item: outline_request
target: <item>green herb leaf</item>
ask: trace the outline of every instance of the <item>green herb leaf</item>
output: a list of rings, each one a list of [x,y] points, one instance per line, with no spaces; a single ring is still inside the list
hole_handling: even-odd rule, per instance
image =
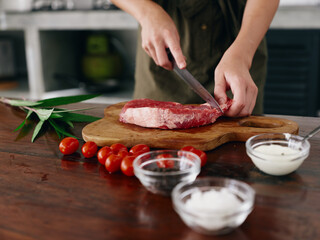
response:
[[[101,118],[88,115],[75,113],[66,112],[66,113],[61,114],[65,120],[76,122],[93,122],[97,120],[101,119]]]
[[[73,112],[78,111],[82,111],[87,110],[92,108],[78,109],[71,110],[60,108],[52,108],[55,106],[63,105],[80,102],[86,100],[99,96],[98,94],[90,94],[86,95],[80,95],[64,97],[53,98],[37,101],[13,100],[0,97],[0,102],[8,104],[19,107],[28,113],[25,119],[14,131],[20,130],[20,134],[25,127],[30,121],[27,121],[34,112],[39,118],[39,121],[34,130],[31,141],[34,142],[43,126],[46,121],[53,127],[60,139],[63,136],[74,136],[66,131],[65,127],[74,127],[73,122],[92,122],[100,119],[100,118],[91,116],[89,115],[73,113]]]
[[[52,127],[58,132],[62,133],[63,135],[72,137],[76,138],[75,136],[67,132],[61,127],[57,124],[56,123],[54,120],[50,119],[48,120]]]
[[[36,125],[34,121],[29,121],[27,120],[25,124],[21,129],[19,132],[19,133],[16,137],[15,141],[17,141],[27,136],[31,133],[35,126]]]
[[[25,124],[27,119],[29,118],[33,111],[29,110],[27,115],[23,122],[14,130],[14,132],[19,130],[23,128]]]
[[[40,104],[36,107],[49,107],[63,105],[80,102],[83,101],[97,97],[100,94],[88,94],[86,95],[81,95],[62,97],[52,98],[38,101]]]
[[[59,108],[55,108],[54,113],[59,113],[70,112],[83,111],[92,109],[94,108],[90,108],[76,109],[67,109]]]
[[[63,138],[62,137],[61,133],[55,129],[54,129],[57,134],[59,139]]]
[[[72,128],[74,128],[74,126],[72,122],[67,120],[65,120],[65,123],[71,127]]]
[[[53,108],[51,109],[35,109],[35,112],[38,116],[41,121],[45,121],[45,120],[49,119],[54,109]]]
[[[29,110],[27,114],[26,119],[28,119],[31,115],[33,112],[32,110]]]
[[[26,123],[26,119],[24,119],[24,121],[13,131],[15,132],[21,129],[22,129],[22,128],[25,124]]]
[[[63,118],[64,117],[60,114],[56,113],[53,112],[50,117],[50,118],[55,119],[59,118]]]
[[[31,107],[32,106],[36,106],[40,104],[39,102],[29,101],[24,100],[20,100],[6,99],[6,101],[5,102],[13,106],[19,106],[24,107],[22,106],[27,106]]]
[[[43,124],[44,124],[44,121],[39,121],[34,130],[33,135],[31,141],[31,142],[35,142],[34,141],[36,137],[39,133],[41,129]]]

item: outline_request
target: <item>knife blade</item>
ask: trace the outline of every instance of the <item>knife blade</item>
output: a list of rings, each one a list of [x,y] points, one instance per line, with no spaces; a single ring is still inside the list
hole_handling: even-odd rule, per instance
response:
[[[170,51],[168,49],[167,51],[169,59],[173,64],[173,70],[181,79],[185,81],[192,90],[196,93],[204,100],[208,103],[214,108],[216,108],[222,112],[223,113],[224,113],[222,109],[218,103],[214,98],[202,85],[187,69],[180,69],[177,65]]]

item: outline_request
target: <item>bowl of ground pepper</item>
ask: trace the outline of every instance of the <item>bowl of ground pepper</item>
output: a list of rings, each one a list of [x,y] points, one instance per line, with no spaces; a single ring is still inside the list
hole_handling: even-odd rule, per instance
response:
[[[183,182],[190,182],[194,181],[200,172],[200,168],[201,162],[200,158],[195,154],[190,152],[179,150],[158,150],[156,151],[151,151],[140,155],[134,160],[133,164],[134,172],[136,176],[140,181],[144,187],[152,193],[170,196],[172,190],[178,183]]]

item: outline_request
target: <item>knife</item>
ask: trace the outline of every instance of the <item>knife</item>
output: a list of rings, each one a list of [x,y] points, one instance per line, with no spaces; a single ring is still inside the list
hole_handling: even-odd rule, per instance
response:
[[[218,103],[214,98],[201,84],[197,79],[195,79],[193,75],[186,69],[180,69],[177,65],[169,49],[167,49],[167,52],[169,59],[173,64],[173,70],[180,78],[186,82],[191,89],[195,92],[204,100],[208,103],[214,108],[216,108],[222,112],[220,113],[224,113],[222,109]]]

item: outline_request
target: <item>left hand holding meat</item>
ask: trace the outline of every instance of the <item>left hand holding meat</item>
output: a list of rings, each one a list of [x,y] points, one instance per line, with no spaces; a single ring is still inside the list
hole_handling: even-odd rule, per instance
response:
[[[258,89],[250,75],[249,71],[251,63],[244,58],[240,52],[235,49],[230,48],[225,53],[223,57],[217,67],[215,71],[215,85],[214,94],[220,105],[226,102],[227,98],[226,91],[231,90],[233,94],[233,102],[231,106],[227,112],[225,112],[225,116],[236,117],[240,117],[247,116],[251,114],[255,105],[258,92]]]
[[[235,40],[223,56],[215,71],[215,89],[214,94],[219,103],[222,104],[227,100],[226,91],[231,90],[234,96],[232,105],[225,114],[226,116],[235,117],[239,117],[246,116],[251,114],[255,105],[258,92],[258,90],[251,77],[249,71],[254,56],[258,46],[263,38],[268,29],[279,4],[279,0],[271,0],[267,1],[261,0],[247,0],[240,30]]]

